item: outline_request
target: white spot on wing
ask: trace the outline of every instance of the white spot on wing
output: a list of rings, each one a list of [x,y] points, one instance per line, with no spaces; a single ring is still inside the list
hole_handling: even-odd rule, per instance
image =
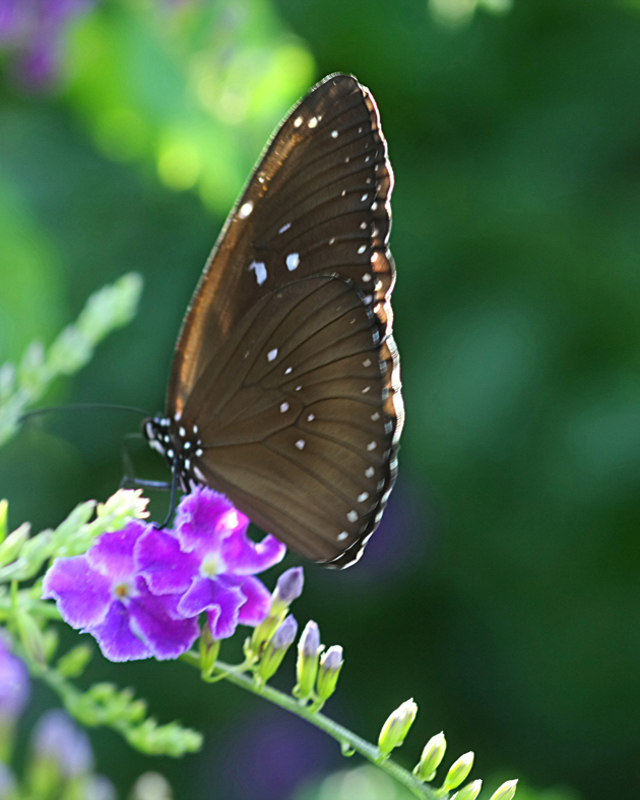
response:
[[[267,277],[267,271],[265,263],[261,262],[254,261],[249,265],[249,270],[255,270],[256,279],[259,286],[261,286],[265,281]]]
[[[366,192],[361,198],[361,202],[365,202],[368,198],[368,194]]]
[[[358,249],[358,254],[360,254],[364,253],[366,249],[366,245],[361,245]]]
[[[165,450],[161,443],[155,439],[151,439],[149,443],[151,448],[157,451],[160,455],[164,456],[165,454]]]
[[[349,535],[347,531],[343,531],[337,535],[337,540],[339,541],[343,541],[348,538]]]
[[[291,223],[286,223],[286,224],[282,226],[279,230],[279,234],[281,234],[288,230],[291,226]]]
[[[371,280],[371,276],[369,273],[365,273],[364,275],[363,273],[362,280],[364,282],[368,282]]]
[[[307,421],[313,421],[314,418],[315,420],[315,415],[312,413],[310,413],[307,417]]]
[[[299,266],[300,260],[299,253],[290,253],[286,258],[286,265],[288,270],[291,271],[295,270]]]
[[[285,401],[286,402],[281,403],[280,407],[280,411],[281,413],[285,413],[289,408],[289,403]]]
[[[365,471],[365,476],[368,478],[374,477],[375,471],[373,467],[368,467]]]
[[[362,364],[363,366],[367,368],[367,367],[371,366],[372,363],[370,359],[368,358],[362,362]]]
[[[376,411],[375,413],[371,415],[371,419],[372,421],[376,421],[381,418],[379,412]]]
[[[198,466],[194,466],[193,471],[193,472],[197,479],[201,481],[202,483],[206,483],[206,479],[205,476]]]
[[[267,358],[270,363],[272,361],[277,357],[278,353],[278,348],[274,348],[267,353]]]
[[[376,447],[377,446],[375,441],[371,441],[367,446],[367,450],[369,451],[373,451]]]
[[[357,497],[358,502],[363,502],[367,500],[369,496],[368,492],[363,492]]]
[[[346,515],[348,520],[353,523],[357,521],[358,517],[358,513],[354,510],[350,510]]]
[[[295,445],[299,450],[303,450],[305,446],[306,443],[305,440],[301,439],[297,441],[296,441]]]
[[[309,120],[308,125],[309,128],[314,128],[317,126],[318,122],[318,118],[314,116]]]
[[[239,218],[243,219],[247,218],[252,212],[254,207],[253,202],[249,201],[241,206],[239,210]]]
[[[331,133],[332,138],[337,138],[339,134],[337,130],[333,130]]]
[[[303,121],[302,117],[297,117],[294,121],[294,123],[293,123],[295,127],[299,127],[302,125]]]
[[[287,375],[291,373],[292,371],[292,367],[287,367],[285,370],[284,374]]]

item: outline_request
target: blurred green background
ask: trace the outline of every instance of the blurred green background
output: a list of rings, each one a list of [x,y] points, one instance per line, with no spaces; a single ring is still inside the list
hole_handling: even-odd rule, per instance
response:
[[[36,69],[25,38],[4,36],[0,93],[0,362],[19,358],[34,337],[46,343],[79,312],[89,293],[131,269],[144,275],[145,289],[138,318],[102,344],[94,361],[72,381],[58,383],[46,402],[112,402],[161,411],[175,337],[192,290],[226,214],[275,124],[312,83],[333,71],[353,72],[376,96],[396,176],[392,246],[399,272],[394,304],[407,412],[398,483],[381,527],[360,564],[341,574],[306,563],[306,591],[294,610],[299,620],[317,619],[326,643],[340,642],[347,653],[340,690],[327,711],[371,740],[392,708],[413,695],[421,712],[399,759],[410,766],[428,737],[444,728],[453,754],[475,749],[479,775],[522,778],[536,788],[571,787],[584,799],[640,796],[640,546],[640,2],[501,0],[181,0],[99,0],[49,31],[51,71]],[[345,763],[332,742],[230,686],[203,687],[181,664],[132,664],[114,668],[96,661],[88,677],[137,686],[162,722],[175,718],[207,732],[204,752],[179,762],[138,757],[110,732],[92,731],[101,769],[123,789],[144,769],[164,770],[180,798],[287,800]],[[9,498],[11,526],[30,518],[37,529],[56,524],[82,499],[108,497],[120,484],[123,435],[137,428],[137,418],[95,412],[54,416],[30,425],[0,451],[0,495]],[[130,446],[139,476],[166,478],[161,461],[135,440]],[[39,688],[29,715],[33,719],[54,698]],[[166,496],[152,499],[153,517],[163,518]]]

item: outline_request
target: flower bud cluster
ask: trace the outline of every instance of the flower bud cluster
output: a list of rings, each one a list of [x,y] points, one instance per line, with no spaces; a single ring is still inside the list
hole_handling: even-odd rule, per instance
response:
[[[285,571],[278,579],[276,587],[271,596],[269,609],[264,619],[255,629],[250,639],[245,644],[245,652],[249,660],[256,662],[261,658],[268,644],[272,639],[277,629],[285,622],[291,603],[301,595],[304,584],[304,577],[302,567],[297,567]],[[292,623],[288,623],[286,630],[290,632]],[[292,643],[293,638],[288,646]]]
[[[129,273],[91,296],[76,322],[64,329],[47,350],[38,342],[31,343],[18,366],[8,363],[0,366],[0,445],[16,434],[26,408],[43,396],[53,380],[60,375],[74,374],[90,360],[98,343],[113,330],[127,324],[133,319],[142,289],[142,279],[137,273]],[[7,2],[0,2],[0,52],[7,41],[6,19],[3,20],[3,11],[16,19],[14,29],[23,38],[27,31],[23,20],[19,21],[20,9],[27,9],[26,15],[33,20],[52,16],[45,14],[33,13],[32,3],[8,3],[12,10],[6,12]],[[78,1],[71,3],[60,0],[50,0],[50,4],[61,6],[79,5]],[[44,40],[38,35],[37,40],[40,47]],[[93,0],[81,0],[87,4]]]
[[[271,598],[270,608],[263,622],[255,628],[252,637],[245,642],[245,654],[249,665],[253,667],[257,684],[262,685],[274,675],[297,634],[298,624],[289,611],[291,603],[301,595],[304,583],[303,571],[300,567],[287,570],[280,577]],[[341,646],[334,645],[325,650],[320,641],[320,633],[317,623],[311,620],[306,625],[300,637],[297,648],[296,676],[298,680],[292,694],[304,704],[311,703],[311,711],[317,711],[334,692],[343,663],[343,651]]]
[[[320,641],[319,627],[315,621],[308,621],[299,642],[296,669],[297,683],[292,693],[304,703],[312,701],[312,710],[318,711],[326,700],[334,693],[343,663],[343,648],[338,645],[333,645],[323,652],[324,648]]]
[[[401,746],[417,715],[417,706],[412,698],[400,705],[386,720],[380,732],[378,743],[381,761],[387,759],[394,748]],[[474,764],[474,753],[470,751],[462,755],[449,767],[438,793],[449,796],[451,800],[476,800],[482,788],[482,780],[477,779],[463,786]],[[413,775],[419,783],[432,782],[436,776],[436,772],[444,757],[447,745],[444,733],[440,732],[429,739],[422,752],[420,760],[413,770]],[[490,800],[511,800],[515,796],[517,781],[508,781],[500,786],[492,796]],[[456,789],[455,794],[449,794]]]

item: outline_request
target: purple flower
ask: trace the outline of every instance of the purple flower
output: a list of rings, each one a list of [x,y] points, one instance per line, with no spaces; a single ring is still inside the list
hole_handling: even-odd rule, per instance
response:
[[[106,777],[102,775],[93,775],[88,778],[87,785],[85,791],[85,797],[89,800],[117,800],[115,788],[111,781]]]
[[[55,79],[60,59],[61,44],[65,28],[72,18],[92,6],[96,0],[0,0],[0,45],[13,50],[18,76],[23,83],[34,88],[48,85]]]
[[[121,531],[103,534],[86,555],[56,560],[44,577],[43,597],[56,599],[62,618],[71,626],[92,634],[97,640],[104,655],[112,661],[136,660],[153,656],[159,659],[175,658],[191,646],[199,634],[197,620],[180,618],[177,609],[179,595],[171,594],[161,596],[153,595],[144,579],[140,574],[134,559],[134,546],[149,526],[133,520]]]
[[[4,798],[15,797],[17,794],[16,788],[17,789],[15,777],[9,767],[0,761],[0,800],[4,800]]]
[[[0,724],[15,720],[19,716],[27,701],[29,692],[28,674],[24,663],[10,652],[3,638],[0,636]]]
[[[141,575],[145,577],[152,592],[161,596],[177,592],[182,593],[177,608],[179,616],[186,618],[194,617],[205,611],[214,640],[233,636],[238,623],[255,626],[265,618],[270,606],[270,593],[254,575],[278,563],[285,554],[286,548],[270,534],[257,544],[247,538],[248,518],[236,510],[226,498],[205,487],[198,487],[181,502],[176,515],[176,532],[149,528],[136,545],[136,556]]]
[[[114,662],[152,657],[161,659],[176,658],[191,647],[199,633],[198,616],[205,611],[213,638],[219,639],[231,636],[239,623],[256,626],[265,618],[270,606],[270,593],[254,575],[280,561],[286,548],[270,535],[257,544],[247,538],[248,519],[237,511],[225,497],[207,488],[198,488],[182,500],[176,513],[176,530],[160,530],[139,521],[133,521],[120,531],[102,535],[85,555],[56,560],[44,578],[43,597],[56,599],[62,618],[73,627],[92,634],[97,640],[104,655]]]
[[[88,737],[85,732],[77,727],[66,713],[59,709],[49,710],[42,715],[34,729],[32,747],[38,758],[54,762],[65,778],[71,778],[89,773],[93,766],[93,756]]]

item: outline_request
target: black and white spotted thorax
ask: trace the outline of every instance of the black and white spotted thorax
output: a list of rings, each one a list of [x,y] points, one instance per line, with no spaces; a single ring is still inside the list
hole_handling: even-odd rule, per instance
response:
[[[142,432],[149,442],[150,446],[164,457],[172,471],[178,475],[183,491],[188,492],[193,484],[206,484],[206,478],[197,463],[204,451],[197,424],[185,420],[162,417],[154,417],[143,420]]]

